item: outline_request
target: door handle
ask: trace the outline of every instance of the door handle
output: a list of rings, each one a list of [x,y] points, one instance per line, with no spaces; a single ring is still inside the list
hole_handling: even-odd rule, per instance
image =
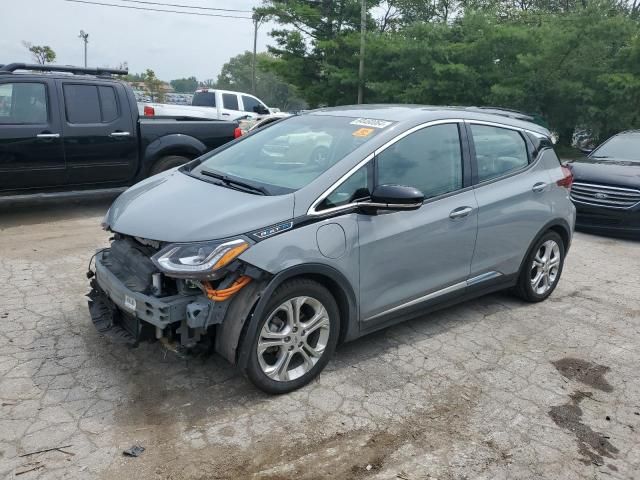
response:
[[[468,206],[464,206],[466,207],[459,207],[450,212],[449,217],[452,219],[456,219],[465,217],[470,214],[473,210],[473,208]]]
[[[543,182],[539,182],[535,184],[534,184],[532,188],[532,191],[538,193],[542,192],[546,189],[547,185],[547,183]]]
[[[108,136],[113,137],[127,137],[131,135],[130,132],[120,132],[116,131],[118,132],[113,132]]]
[[[60,138],[60,134],[58,133],[40,133],[42,134],[37,134],[37,136],[36,137],[40,139],[53,139]]]

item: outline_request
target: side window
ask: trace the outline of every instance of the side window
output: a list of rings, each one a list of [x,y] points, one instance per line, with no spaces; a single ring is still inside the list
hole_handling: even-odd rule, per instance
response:
[[[44,83],[21,83],[8,83],[0,85],[0,124],[46,124],[48,121],[48,111],[46,87]]]
[[[328,196],[321,203],[317,208],[318,211],[341,206],[351,203],[357,200],[367,198],[370,194],[369,189],[371,167],[367,164],[356,171],[340,185]]]
[[[92,124],[101,123],[101,118],[100,103],[98,93],[98,89],[93,85],[65,84],[63,87],[65,100],[66,116],[68,122],[74,124]]]
[[[471,124],[471,130],[476,153],[478,176],[480,182],[501,176],[512,171],[518,170],[528,165],[528,155],[525,140],[518,131],[504,128],[482,125]]]
[[[257,100],[255,98],[243,95],[242,98],[245,113],[246,112],[255,112],[254,107],[261,106],[261,103]]]
[[[460,189],[463,185],[461,144],[457,124],[452,123],[432,126],[416,131],[392,145],[377,156],[378,185],[392,184],[417,187],[424,195],[426,199]]]
[[[102,120],[103,123],[111,123],[119,117],[119,111],[116,93],[114,87],[100,86],[98,88],[101,106]]]
[[[224,93],[223,95],[222,93],[223,103],[223,108],[231,110],[239,110],[238,99],[237,95],[235,94]]]

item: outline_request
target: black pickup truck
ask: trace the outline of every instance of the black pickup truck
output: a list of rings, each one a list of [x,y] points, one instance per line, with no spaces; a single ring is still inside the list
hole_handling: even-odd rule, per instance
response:
[[[0,196],[41,192],[120,187],[130,185],[146,177],[186,162],[233,139],[239,132],[237,122],[170,117],[140,117],[132,88],[111,75],[125,75],[127,71],[108,69],[91,69],[46,65],[8,64],[0,67]]]

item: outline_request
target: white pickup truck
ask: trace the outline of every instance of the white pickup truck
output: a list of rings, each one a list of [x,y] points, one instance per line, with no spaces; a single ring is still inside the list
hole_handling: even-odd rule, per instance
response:
[[[181,105],[150,103],[138,103],[139,115],[146,116],[163,116],[226,120],[235,120],[243,118],[255,118],[278,112],[280,110],[269,108],[259,99],[249,94],[238,92],[204,88],[196,90],[191,105]]]

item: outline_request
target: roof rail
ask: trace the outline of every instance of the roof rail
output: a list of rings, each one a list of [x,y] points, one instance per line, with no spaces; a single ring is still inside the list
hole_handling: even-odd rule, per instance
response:
[[[11,73],[17,70],[24,70],[48,72],[59,72],[76,74],[101,75],[127,75],[129,70],[121,69],[99,68],[87,68],[71,66],[63,66],[19,63],[12,63],[5,65],[0,65],[0,74],[5,73]]]

